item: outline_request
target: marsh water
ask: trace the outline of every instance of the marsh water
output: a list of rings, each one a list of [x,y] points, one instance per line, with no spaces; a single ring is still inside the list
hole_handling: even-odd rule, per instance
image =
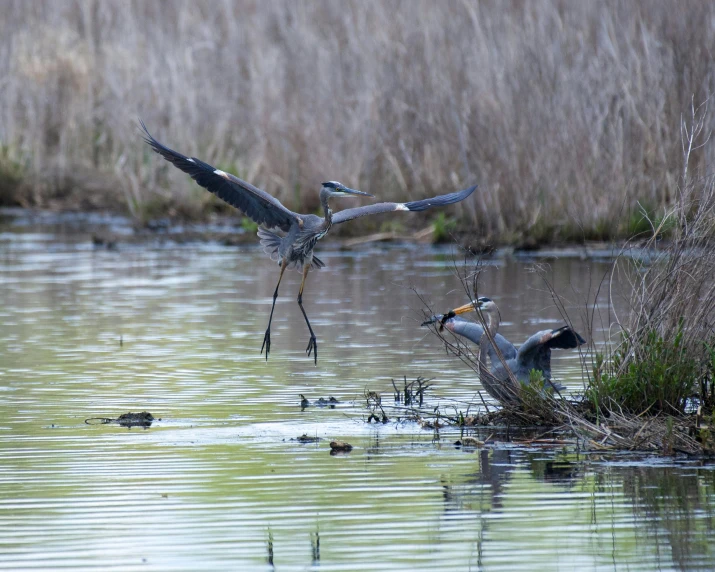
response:
[[[381,392],[384,405],[393,403],[391,379],[432,378],[423,411],[479,407],[477,376],[420,326],[423,304],[415,290],[439,310],[467,301],[454,271],[462,256],[453,249],[410,245],[364,245],[348,252],[323,246],[319,255],[329,266],[308,276],[304,303],[319,340],[318,365],[304,353],[309,337],[295,299],[301,275],[286,273],[276,308],[270,360],[258,354],[279,269],[255,247],[227,247],[212,243],[179,244],[169,239],[107,249],[93,245],[90,232],[67,225],[38,225],[22,216],[5,219],[0,229],[0,569],[149,570],[711,570],[715,564],[715,469],[702,461],[582,452],[574,447],[540,447],[497,441],[475,451],[456,447],[457,429],[427,430],[393,416],[387,424],[366,423],[365,391]],[[496,258],[484,274],[480,292],[499,302],[506,337],[519,342],[538,329],[562,324],[562,318],[530,259]],[[574,325],[581,326],[582,306],[609,266],[598,257],[549,259],[548,277],[566,300]],[[582,389],[579,353],[571,351],[554,355],[554,375],[573,392]],[[129,411],[149,411],[158,419],[147,429],[85,423],[86,418],[114,418]],[[339,400],[337,407],[300,407],[300,393],[311,401],[332,396]],[[355,446],[350,454],[331,456],[328,443],[337,438]],[[321,439],[313,444],[294,440],[303,434]],[[496,429],[477,430],[482,440]]]

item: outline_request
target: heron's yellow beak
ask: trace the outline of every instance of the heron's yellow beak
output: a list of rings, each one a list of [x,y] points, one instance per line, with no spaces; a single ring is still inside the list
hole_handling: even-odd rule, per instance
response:
[[[475,310],[475,304],[472,302],[469,303],[454,309],[451,312],[455,315],[464,314],[462,313],[474,312]]]

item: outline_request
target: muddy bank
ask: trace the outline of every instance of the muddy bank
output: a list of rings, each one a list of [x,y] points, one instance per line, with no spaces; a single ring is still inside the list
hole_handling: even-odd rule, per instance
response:
[[[163,244],[216,243],[228,246],[258,245],[255,225],[247,225],[242,218],[230,215],[213,215],[203,222],[183,222],[167,218],[159,219],[140,224],[128,216],[103,212],[60,212],[12,207],[0,208],[0,232],[27,232],[32,230],[54,233],[69,243],[87,243],[96,248],[112,250],[147,244]],[[488,244],[484,238],[476,237],[466,229],[452,233],[445,245],[457,243],[463,250],[484,256],[496,258],[511,256],[523,260],[539,258],[568,258],[609,260],[621,252],[622,244],[597,241],[578,243],[552,243],[534,247],[532,243],[502,244]],[[333,233],[321,242],[322,247],[350,250],[358,249],[368,244],[435,244],[433,227],[429,226],[412,231],[392,231],[373,233]],[[647,252],[630,249],[630,256],[647,256]]]

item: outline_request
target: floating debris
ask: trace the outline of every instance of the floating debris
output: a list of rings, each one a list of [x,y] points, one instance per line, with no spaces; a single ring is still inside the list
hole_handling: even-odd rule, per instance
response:
[[[369,408],[375,408],[381,406],[381,397],[379,393],[374,391],[370,391],[366,389],[364,395],[366,399],[368,409]]]
[[[374,419],[375,423],[378,423],[387,424],[389,421],[389,419],[383,410],[382,412],[382,416],[381,417],[376,414],[377,413],[373,413],[367,418],[367,423],[371,423]]]
[[[335,408],[336,405],[340,403],[339,400],[332,396],[327,399],[321,397],[317,401],[311,402],[302,394],[300,394],[301,401],[300,404],[301,408],[304,409],[310,406]]]
[[[438,431],[443,425],[443,423],[440,423],[439,419],[433,419],[435,420],[419,418],[418,422],[422,429],[433,430]]]
[[[331,451],[331,455],[342,453],[348,453],[354,449],[352,445],[346,442],[340,441],[331,441],[330,444]]]
[[[138,413],[129,412],[121,415],[117,419],[107,418],[93,418],[85,419],[85,424],[106,424],[115,423],[128,428],[138,426],[146,428],[150,427],[155,419],[153,415],[146,411]]]
[[[373,420],[377,423],[381,423],[385,424],[389,422],[389,419],[382,406],[381,399],[381,395],[377,392],[371,391],[366,388],[364,394],[367,408],[372,410],[372,412],[368,418],[366,423],[371,423]],[[379,408],[379,414],[377,413]]]
[[[308,434],[304,434],[296,438],[292,438],[289,440],[294,441],[296,441],[300,443],[313,443],[317,442],[321,440],[319,437],[315,436],[312,437],[307,435]]]
[[[105,234],[92,234],[92,242],[95,248],[105,248],[112,251],[117,249],[117,243],[118,241],[116,236]]]
[[[485,442],[480,440],[473,437],[463,437],[462,439],[455,442],[455,446],[460,446],[466,448],[479,448],[484,446]]]

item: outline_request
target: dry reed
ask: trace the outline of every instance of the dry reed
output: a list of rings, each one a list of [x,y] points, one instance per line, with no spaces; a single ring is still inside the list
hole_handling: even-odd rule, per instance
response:
[[[623,233],[623,213],[637,213],[638,202],[653,214],[678,201],[677,181],[681,175],[680,118],[693,97],[702,102],[715,88],[715,72],[710,51],[715,42],[715,4],[674,0],[582,2],[360,1],[257,2],[253,0],[136,2],[120,0],[3,0],[0,24],[0,166],[23,171],[24,186],[0,179],[1,201],[32,205],[125,208],[139,218],[161,215],[189,215],[217,208],[213,198],[151,155],[137,134],[137,116],[166,144],[242,176],[274,193],[291,208],[315,209],[318,183],[336,178],[386,199],[412,199],[480,182],[479,194],[455,210],[470,232],[493,239],[603,238]],[[712,158],[713,149],[699,149],[690,158],[694,170]]]

